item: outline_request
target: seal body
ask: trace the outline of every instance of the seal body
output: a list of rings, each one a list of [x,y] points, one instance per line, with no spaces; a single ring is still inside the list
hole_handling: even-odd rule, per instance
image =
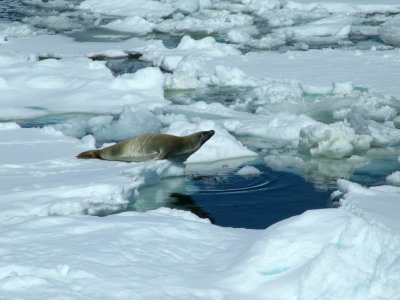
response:
[[[92,150],[83,152],[77,155],[77,158],[84,159],[96,158],[101,159],[108,160],[132,162],[141,162],[151,160],[170,159],[175,160],[184,161],[195,152],[207,141],[215,134],[214,130],[197,132],[186,136],[178,136],[166,134],[148,134],[129,139],[108,147],[98,150]]]

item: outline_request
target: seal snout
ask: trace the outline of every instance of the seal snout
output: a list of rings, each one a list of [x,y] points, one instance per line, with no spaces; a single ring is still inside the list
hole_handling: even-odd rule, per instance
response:
[[[212,137],[215,133],[215,131],[213,130],[209,130],[211,131],[204,131],[203,133],[207,138],[208,139]]]
[[[202,143],[204,143],[210,139],[215,133],[215,131],[214,130],[210,130],[208,131],[203,131],[202,134]]]

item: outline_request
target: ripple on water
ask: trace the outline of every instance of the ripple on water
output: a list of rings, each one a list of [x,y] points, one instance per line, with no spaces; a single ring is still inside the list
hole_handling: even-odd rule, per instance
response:
[[[238,227],[258,229],[265,228],[279,221],[302,213],[307,210],[333,207],[329,197],[334,189],[320,190],[316,189],[311,183],[307,182],[300,176],[290,173],[274,171],[263,165],[256,165],[257,169],[261,171],[261,176],[240,176],[235,172],[231,172],[222,176],[188,176],[188,192],[193,199],[211,218],[218,225],[232,227]]]
[[[237,174],[237,169],[219,169],[215,172],[190,172],[184,177],[166,178],[156,185],[142,187],[139,191],[139,195],[130,206],[128,210],[143,211],[154,209],[162,206],[172,208],[188,210],[203,218],[208,218],[216,225],[231,227],[260,229],[265,228],[281,220],[300,214],[309,209],[315,209],[333,207],[329,197],[333,189],[319,190],[299,176],[291,173],[274,171],[259,163],[256,168],[262,173],[258,176],[241,176]]]

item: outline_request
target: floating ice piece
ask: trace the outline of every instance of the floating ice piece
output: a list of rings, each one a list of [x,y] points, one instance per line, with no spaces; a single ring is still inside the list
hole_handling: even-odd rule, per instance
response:
[[[291,0],[287,2],[285,7],[293,10],[310,11],[310,12],[316,9],[324,9],[331,13],[343,13],[347,14],[364,13],[368,14],[379,13],[396,13],[400,12],[400,6],[397,0],[386,0],[382,1],[372,0],[355,0],[344,2],[346,1],[328,0],[297,0],[293,1]]]
[[[113,3],[107,0],[84,0],[79,6],[80,9],[90,10],[90,11],[109,15],[122,16],[136,16],[151,18],[159,18],[167,16],[174,12],[175,10],[171,4],[157,1],[147,0],[123,0]]]
[[[379,32],[379,37],[386,43],[390,45],[392,45],[396,47],[400,47],[400,18],[398,17],[390,20],[385,23],[380,27]]]
[[[214,37],[206,37],[197,41],[189,36],[184,36],[181,40],[177,47],[178,50],[207,50],[206,55],[212,57],[220,57],[230,55],[237,55],[241,53],[234,47],[230,45],[219,43],[216,41]]]
[[[2,109],[0,113],[0,119],[28,118],[63,112],[114,113],[120,113],[123,106],[131,105],[138,109],[151,109],[158,106],[162,106],[168,103],[164,98],[164,76],[158,68],[148,68],[142,69],[133,74],[126,74],[115,78],[107,67],[106,69],[104,62],[95,61],[85,58],[70,58],[60,60],[50,59],[13,65],[0,69],[0,77],[4,79],[3,85],[0,83],[0,91],[2,95]]]
[[[160,67],[168,71],[173,71],[175,76],[186,76],[195,77],[197,65],[205,60],[232,55],[239,55],[241,52],[231,45],[219,43],[212,37],[206,37],[202,39],[196,40],[188,36],[183,36],[176,49],[168,49],[163,46],[159,47],[157,45],[151,44],[149,46],[141,48],[140,50],[143,54],[141,57],[142,60],[151,62],[155,65]]]
[[[204,75],[213,73],[216,65],[222,65],[239,69],[251,78],[260,79],[264,78],[275,79],[296,80],[306,87],[318,87],[320,92],[328,92],[332,91],[332,82],[352,82],[355,87],[360,87],[381,92],[383,94],[397,97],[400,96],[400,87],[397,78],[400,78],[400,51],[385,51],[385,55],[380,51],[355,51],[339,49],[326,49],[324,50],[292,51],[284,53],[272,52],[254,52],[243,55],[237,55],[229,56],[198,62],[197,73]],[[325,64],[320,64],[322,60]],[[357,66],[356,70],[353,66]]]
[[[253,16],[246,14],[236,13],[234,14],[226,10],[211,10],[205,9],[195,14],[192,14],[183,18],[181,15],[177,15],[173,18],[165,20],[157,25],[157,30],[162,32],[175,33],[186,32],[184,33],[193,32],[205,32],[209,34],[225,32],[232,29],[237,28],[248,31],[249,30],[254,31],[256,30],[253,25]]]
[[[400,186],[400,171],[396,171],[386,177],[386,182],[391,185],[398,186]]]
[[[237,171],[237,174],[243,177],[246,177],[259,176],[261,173],[258,169],[252,166],[245,166],[243,167]]]
[[[235,68],[231,68],[220,65],[215,67],[215,72],[211,77],[209,82],[204,79],[203,78],[203,82],[208,82],[206,83],[210,85],[227,86],[231,86],[252,87],[256,87],[257,83],[251,78],[250,78],[243,72],[239,69]]]
[[[10,50],[25,54],[34,54],[43,57],[54,57],[58,58],[63,57],[74,57],[81,56],[94,57],[98,56],[111,57],[125,57],[132,53],[136,53],[143,47],[151,45],[162,47],[161,41],[157,42],[141,40],[137,38],[132,38],[127,40],[116,42],[76,42],[73,38],[59,35],[38,35],[38,36],[19,38],[10,38],[0,47],[4,50]]]
[[[128,17],[124,19],[118,19],[111,22],[105,25],[102,25],[102,27],[114,30],[133,33],[137,35],[145,35],[153,31],[155,27],[155,24],[144,19],[144,18],[137,16],[131,16],[133,17]]]
[[[82,25],[76,22],[70,18],[66,16],[62,15],[52,15],[50,16],[41,16],[25,17],[24,22],[36,27],[40,28],[44,28],[52,30],[56,32],[68,31],[72,30],[81,29]]]
[[[227,34],[227,40],[234,43],[242,44],[246,44],[250,42],[252,38],[251,37],[250,35],[239,30],[233,29],[234,30],[230,30]]]
[[[7,39],[13,37],[13,38],[20,37],[34,36],[38,33],[43,32],[43,30],[39,30],[34,28],[30,25],[17,22],[0,22],[0,38],[2,35],[5,39],[5,41],[0,40],[0,44],[5,43]]]
[[[354,89],[353,83],[351,82],[340,82],[342,83],[337,82],[333,82],[333,92],[334,94],[343,95],[347,95],[352,93]]]
[[[356,153],[368,150],[373,139],[371,136],[355,134],[354,130],[345,123],[340,122],[329,125],[315,125],[302,128],[300,132],[299,151],[303,153],[307,153],[315,157],[320,157],[339,158],[348,157]]]
[[[397,145],[400,141],[400,129],[395,128],[393,122],[386,122],[382,124],[372,120],[368,120],[367,125],[368,130],[370,134],[373,139],[371,143],[373,146],[380,147],[384,147],[393,145]]]
[[[329,43],[337,43],[342,40],[347,38],[351,31],[351,25],[355,18],[351,16],[339,15],[334,15],[312,22],[303,25],[281,28],[274,30],[275,33],[282,35],[284,35],[286,40],[298,42],[313,43],[318,43],[318,40],[321,40],[320,43],[324,43],[325,41],[329,41]]]
[[[203,3],[204,3],[207,5],[206,3],[209,1],[193,0],[177,0],[173,2],[173,5],[178,11],[186,13],[193,13],[199,10]],[[211,4],[210,2],[209,6]]]
[[[151,112],[145,109],[140,109],[134,112],[130,106],[124,106],[118,119],[114,120],[113,116],[109,115],[102,115],[91,117],[86,116],[88,115],[79,115],[71,116],[61,123],[49,126],[61,131],[66,135],[81,138],[89,133],[95,138],[97,145],[107,142],[116,142],[148,133],[158,133],[161,128],[161,123]]]
[[[256,136],[262,138],[269,142],[278,141],[284,141],[290,145],[297,146],[302,128],[307,128],[310,126],[319,126],[320,123],[304,115],[294,115],[286,113],[278,113],[271,115],[259,115],[251,117],[246,117],[246,115],[230,120],[224,120],[221,122],[228,131],[240,136]]]

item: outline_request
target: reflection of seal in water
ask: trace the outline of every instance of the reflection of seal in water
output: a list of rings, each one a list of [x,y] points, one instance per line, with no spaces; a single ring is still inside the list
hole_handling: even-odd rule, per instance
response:
[[[194,133],[190,135],[181,137],[167,134],[148,134],[133,138],[99,150],[92,150],[80,153],[76,158],[84,159],[97,158],[107,160],[111,160],[133,162],[139,162],[151,160],[172,159],[183,161],[196,151],[215,134],[214,130],[209,131],[203,131]]]

